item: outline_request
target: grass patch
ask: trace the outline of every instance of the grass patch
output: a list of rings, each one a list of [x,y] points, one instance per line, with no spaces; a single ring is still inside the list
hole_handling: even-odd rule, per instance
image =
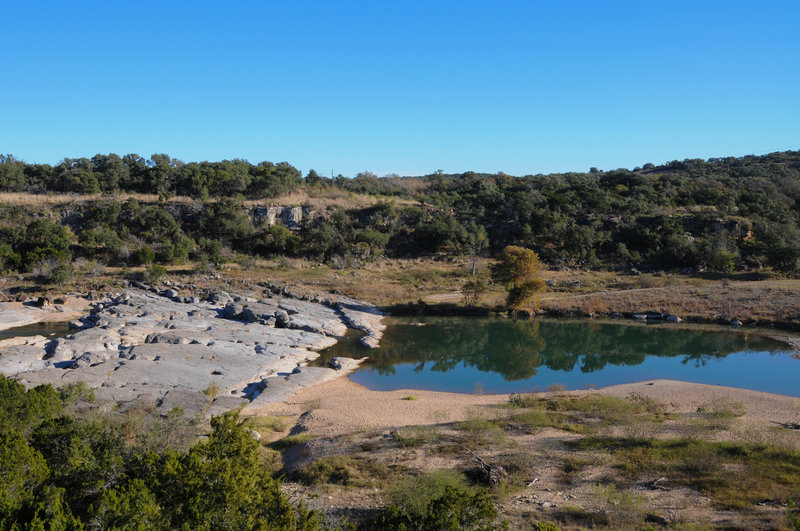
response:
[[[746,413],[741,402],[735,401],[727,397],[716,395],[713,396],[710,404],[704,404],[697,408],[697,412],[702,414],[709,419],[730,419],[742,416]]]
[[[466,434],[472,447],[479,447],[489,445],[502,445],[507,443],[507,437],[504,429],[505,421],[485,418],[480,410],[474,410],[470,412],[470,418],[464,421],[454,423],[453,428]]]
[[[624,525],[633,525],[639,523],[643,520],[643,513],[644,497],[627,490],[618,490],[614,484],[604,485],[597,484],[593,489],[593,493],[603,507],[610,524],[615,526]]]
[[[513,415],[509,420],[517,425],[524,426],[532,431],[538,428],[553,428],[574,433],[585,434],[595,433],[592,427],[586,424],[575,422],[573,417],[562,413],[549,411],[535,410],[529,410]]]
[[[644,474],[655,474],[666,477],[670,483],[694,488],[712,498],[715,506],[726,509],[742,509],[766,500],[781,504],[786,498],[800,496],[800,453],[794,450],[761,444],[699,441],[695,439],[670,440],[666,441],[616,438],[589,437],[581,440],[567,442],[569,446],[579,450],[591,450],[608,452],[614,460],[616,468],[623,476],[633,479]]]
[[[606,513],[597,511],[589,511],[577,505],[571,504],[562,504],[557,513],[559,519],[576,526],[592,528],[609,526],[610,522],[609,517]]]
[[[427,426],[411,426],[395,430],[391,433],[392,439],[402,447],[406,448],[413,447],[418,447],[439,441],[440,437],[438,430],[433,427]]]
[[[404,397],[401,399],[403,400],[411,401],[418,400],[418,399],[419,398],[413,395],[408,395]]]
[[[668,416],[665,405],[651,398],[637,393],[623,398],[597,393],[578,396],[566,395],[549,396],[512,394],[508,402],[512,408],[525,410],[512,416],[511,420],[530,429],[550,427],[580,434],[592,434],[602,427],[619,426],[632,434],[650,432],[650,427],[644,429],[645,425],[663,421]]]
[[[318,484],[337,484],[347,486],[362,486],[373,485],[378,481],[384,481],[392,477],[393,473],[387,465],[370,459],[357,458],[348,456],[329,456],[318,459],[312,463],[298,468],[295,475],[298,480],[307,485]]]
[[[257,431],[263,436],[270,432],[280,432],[285,430],[288,426],[288,422],[285,417],[269,416],[261,416],[259,417],[249,417],[246,421],[248,427]]]
[[[290,447],[304,443],[314,438],[313,434],[307,433],[301,433],[299,434],[286,436],[271,443],[268,446],[273,449],[280,451],[282,451]]]
[[[562,481],[566,484],[570,484],[580,472],[593,463],[587,460],[574,457],[567,457],[562,464]]]

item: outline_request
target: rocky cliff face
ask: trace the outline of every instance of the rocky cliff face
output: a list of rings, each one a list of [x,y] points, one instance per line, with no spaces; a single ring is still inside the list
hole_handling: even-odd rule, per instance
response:
[[[312,211],[299,206],[257,206],[252,208],[252,216],[255,222],[259,222],[265,219],[268,225],[271,226],[280,222],[288,228],[292,230],[299,230],[303,219],[312,216]]]

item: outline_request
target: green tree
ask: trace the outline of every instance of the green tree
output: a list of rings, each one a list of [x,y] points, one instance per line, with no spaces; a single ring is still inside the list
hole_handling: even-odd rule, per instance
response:
[[[13,519],[18,511],[33,499],[35,491],[40,488],[49,475],[49,471],[44,458],[39,452],[29,446],[22,434],[15,430],[0,434],[0,528],[8,528],[6,524],[9,519]]]
[[[63,262],[71,260],[70,245],[72,234],[67,228],[46,218],[38,218],[30,223],[26,229],[21,241],[19,251],[23,258],[23,266],[28,269],[35,264],[46,259],[53,259]]]
[[[258,450],[258,445],[247,428],[241,423],[236,413],[231,412],[212,419],[212,432],[207,441],[198,443],[184,457],[168,452],[160,468],[161,476],[154,484],[160,492],[160,499],[170,501],[166,511],[172,528],[236,530],[245,529],[315,529],[318,525],[318,514],[306,512],[302,507],[296,510],[281,492],[279,484],[264,469]]]
[[[138,478],[133,480],[126,485],[104,490],[97,501],[89,509],[89,520],[93,528],[104,529],[119,529],[143,531],[168,528],[166,519],[162,516],[161,511],[156,499],[148,489],[144,481]]]
[[[121,184],[127,182],[129,178],[129,169],[125,164],[122,158],[112,152],[108,155],[97,154],[91,160],[93,167],[93,172],[99,184],[99,188],[104,192],[111,192],[119,190]]]
[[[12,155],[4,155],[0,154],[0,190],[16,192],[22,191],[25,182],[24,163],[18,160]]]
[[[52,483],[65,490],[66,501],[76,514],[81,513],[107,489],[119,483],[124,477],[124,462],[123,441],[117,432],[104,425],[101,421],[84,421],[65,416],[43,422],[30,435],[31,445],[43,455],[51,472],[50,477]]]

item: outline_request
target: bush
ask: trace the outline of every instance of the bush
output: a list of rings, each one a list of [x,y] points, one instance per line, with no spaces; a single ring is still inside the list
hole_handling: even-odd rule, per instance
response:
[[[472,493],[464,489],[446,485],[444,493],[426,504],[425,512],[421,514],[404,512],[395,505],[390,506],[380,513],[373,523],[375,529],[396,530],[418,529],[427,531],[442,530],[481,530],[500,529],[504,527],[496,524],[497,512],[489,495],[485,492]]]
[[[518,286],[513,287],[509,289],[506,304],[513,309],[533,308],[535,309],[539,307],[537,294],[544,290],[545,283],[540,279],[536,279],[527,281]]]
[[[168,272],[166,268],[163,266],[155,264],[150,264],[146,269],[141,275],[142,281],[149,284],[156,284],[166,276]]]
[[[480,280],[466,281],[462,288],[462,294],[466,305],[473,305],[477,303],[482,295],[488,290],[485,282],[479,279]]]
[[[455,488],[466,492],[468,488],[466,477],[462,473],[452,470],[442,469],[424,473],[420,476],[403,479],[387,491],[388,499],[405,513],[418,516],[423,516],[429,503],[433,500],[443,495],[447,487]]]
[[[296,473],[297,478],[304,484],[311,484],[326,483],[346,485],[352,484],[358,476],[353,459],[346,456],[331,456],[321,458],[308,465],[299,467]]]
[[[67,228],[55,222],[45,218],[40,218],[31,222],[26,229],[19,244],[19,250],[24,259],[23,267],[30,269],[33,265],[46,260],[50,260],[58,262],[67,262],[71,259],[70,246],[72,235]]]
[[[132,257],[134,265],[145,265],[150,264],[154,261],[155,257],[155,252],[148,246],[142,246],[134,252]]]

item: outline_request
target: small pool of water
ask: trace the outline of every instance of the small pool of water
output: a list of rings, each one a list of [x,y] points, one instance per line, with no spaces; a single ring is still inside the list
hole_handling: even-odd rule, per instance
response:
[[[60,337],[72,333],[68,326],[68,322],[42,322],[19,327],[11,328],[4,330],[0,330],[0,339],[4,339],[16,337],[27,337],[39,335],[46,337]]]
[[[454,317],[434,318],[390,318],[379,349],[367,349],[355,338],[349,338],[324,351],[317,363],[321,364],[335,356],[371,358],[349,377],[355,382],[374,390],[423,389],[464,393],[502,393],[542,391],[556,384],[572,390],[662,378],[750,389],[800,397],[800,360],[793,358],[787,345],[760,332],[700,326],[544,319],[524,320]]]

